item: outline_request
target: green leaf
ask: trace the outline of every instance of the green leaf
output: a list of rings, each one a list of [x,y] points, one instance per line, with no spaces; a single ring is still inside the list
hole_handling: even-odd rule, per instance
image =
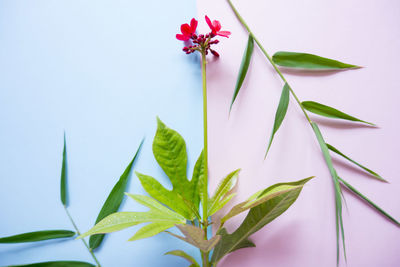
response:
[[[310,178],[303,179],[295,182],[285,183],[279,183],[271,186],[266,189],[261,190],[254,194],[247,200],[236,205],[220,220],[222,225],[229,219],[247,210],[257,206],[270,200],[291,191],[296,191],[302,188],[306,182],[314,177],[308,177]]]
[[[0,238],[0,243],[15,243],[34,242],[52,239],[64,238],[73,237],[76,233],[72,231],[66,230],[45,230],[41,231],[38,231],[20,234],[6,237]]]
[[[155,222],[144,226],[136,232],[134,236],[127,241],[135,241],[137,240],[146,238],[151,237],[160,233],[170,228],[175,226],[175,223],[165,222]]]
[[[192,177],[191,181],[190,181],[193,187],[192,198],[193,202],[193,206],[198,208],[199,206],[200,199],[202,199],[203,201],[204,196],[202,195],[204,195],[201,189],[203,187],[201,187],[204,182],[204,177],[205,179],[204,172],[204,152],[202,151],[197,160],[194,168]]]
[[[381,181],[386,182],[388,182],[380,176],[380,175],[366,167],[362,165],[345,155],[336,148],[329,144],[326,144],[329,150],[330,150],[341,156],[346,159],[358,166],[364,170],[369,173],[375,178]]]
[[[227,254],[238,249],[245,247],[253,246],[254,244],[248,240],[249,236],[261,229],[267,224],[279,216],[289,208],[295,201],[299,195],[304,185],[309,179],[305,179],[297,182],[300,186],[295,186],[295,189],[289,190],[282,194],[278,194],[264,202],[262,202],[251,208],[249,212],[242,223],[232,234],[228,234],[224,228],[217,232],[218,235],[222,235],[221,240],[214,249],[212,257],[212,261],[215,265]],[[268,193],[268,190],[271,190],[271,186],[264,191],[254,196],[256,199],[258,195],[263,195],[263,193]],[[288,185],[292,183],[284,183]]]
[[[209,217],[219,210],[219,208],[223,208],[219,205],[227,196],[228,198],[227,193],[231,190],[232,190],[235,185],[236,184],[238,175],[241,169],[237,169],[229,174],[221,181],[216,189],[214,194],[209,203],[208,212]],[[229,198],[231,199],[233,196]]]
[[[80,239],[90,235],[108,233],[117,231],[122,230],[129,227],[143,223],[151,222],[172,223],[177,224],[186,222],[183,220],[178,220],[168,214],[163,213],[154,211],[149,212],[120,212],[114,213],[108,216],[95,225],[93,228],[78,237]]]
[[[251,59],[254,47],[254,40],[251,34],[249,34],[247,45],[243,55],[236,84],[234,94],[231,102],[230,109],[231,110],[234,102],[240,90],[247,73]]]
[[[390,215],[377,205],[368,198],[362,194],[356,189],[348,183],[341,178],[339,176],[338,178],[349,190],[362,199],[368,203],[379,212],[393,222],[399,226],[400,226],[400,223]]]
[[[172,251],[167,252],[163,255],[172,255],[176,256],[181,257],[187,260],[194,265],[194,266],[199,267],[199,265],[193,257],[189,255],[185,252],[181,250],[174,250]]]
[[[197,192],[198,180],[195,179],[190,182],[187,178],[187,160],[186,145],[184,140],[179,133],[169,128],[157,117],[157,122],[158,124],[156,134],[153,143],[153,153],[156,160],[160,166],[168,176],[172,184],[173,188],[172,192],[175,196],[172,200],[172,202],[180,202],[184,199],[191,202],[195,205],[199,201]],[[190,220],[196,216],[187,205],[183,205],[183,210],[176,211],[183,215]],[[179,203],[175,203],[174,206],[179,205]],[[166,202],[160,201],[166,204]]]
[[[68,201],[67,196],[67,184],[66,186],[67,180],[66,182],[67,176],[67,164],[66,145],[66,140],[65,131],[64,133],[64,144],[63,149],[62,166],[61,173],[60,192],[60,196],[62,204],[66,207],[68,203],[66,202]]]
[[[361,67],[355,65],[344,63],[339,61],[326,58],[311,54],[304,53],[290,52],[286,52],[282,51],[274,54],[272,58],[273,62],[278,65],[283,67],[303,69],[312,70],[333,70],[356,69]]]
[[[342,112],[336,109],[316,102],[310,101],[305,101],[300,104],[305,108],[305,109],[311,112],[325,117],[353,121],[361,122],[372,126],[376,126],[375,124],[361,120],[357,118]]]
[[[130,175],[132,167],[141,148],[143,144],[144,140],[143,138],[133,158],[123,173],[120,177],[118,181],[114,186],[107,198],[100,211],[95,223],[96,224],[104,218],[112,213],[117,212],[122,202],[126,188]],[[89,240],[89,245],[92,250],[100,246],[104,238],[104,234],[100,235],[91,236]]]
[[[76,261],[47,261],[49,262],[43,262],[30,264],[16,265],[12,265],[8,267],[95,267],[95,265],[86,262]]]
[[[327,146],[325,142],[317,124],[312,121],[312,127],[317,138],[322,152],[327,165],[334,183],[335,194],[336,220],[336,229],[337,237],[336,235],[337,243],[337,263],[339,263],[339,251],[340,233],[341,233],[343,249],[344,257],[346,258],[345,240],[344,235],[343,227],[342,212],[342,201],[341,197],[342,193],[339,182],[339,178],[335,169],[333,165],[331,157]]]
[[[273,129],[271,135],[266,153],[265,154],[265,159],[267,155],[273,140],[275,134],[278,130],[281,124],[282,123],[287,111],[289,102],[289,96],[290,88],[288,84],[289,83],[285,83],[284,87],[283,87],[278,107],[275,115],[275,119]]]
[[[221,237],[221,236],[217,235],[208,240],[204,239],[204,230],[198,227],[186,224],[181,224],[183,225],[176,225],[177,228],[181,231],[184,236],[184,237],[168,232],[170,234],[176,237],[193,245],[198,248],[202,251],[205,252],[209,252],[219,241]]]

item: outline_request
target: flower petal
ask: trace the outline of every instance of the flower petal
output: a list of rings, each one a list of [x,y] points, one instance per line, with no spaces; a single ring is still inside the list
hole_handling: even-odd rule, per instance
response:
[[[185,41],[189,40],[189,37],[185,35],[180,34],[176,34],[176,37],[178,40]]]
[[[192,34],[195,33],[197,28],[198,22],[196,19],[192,18],[191,23],[190,21],[191,31]]]
[[[181,31],[183,35],[188,36],[190,37],[191,35],[191,26],[190,28],[189,24],[182,24],[181,27]]]
[[[214,29],[216,32],[220,31],[221,27],[221,25],[219,21],[215,20],[213,22]]]
[[[211,21],[206,14],[205,18],[206,22],[212,31],[215,31],[215,29],[212,23],[211,22]]]
[[[221,31],[217,32],[217,35],[229,38],[229,35],[231,35],[231,32],[227,31]]]

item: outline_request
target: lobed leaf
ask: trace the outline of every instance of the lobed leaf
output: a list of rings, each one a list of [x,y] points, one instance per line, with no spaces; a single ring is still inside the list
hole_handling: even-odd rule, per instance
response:
[[[339,182],[339,178],[335,169],[333,165],[331,157],[327,146],[324,140],[317,124],[312,121],[312,127],[319,143],[320,147],[329,170],[334,183],[335,195],[335,203],[336,211],[335,209],[336,217],[336,229],[337,237],[336,235],[337,253],[337,263],[339,263],[339,244],[340,234],[341,232],[342,241],[344,256],[346,258],[345,240],[344,236],[342,214],[342,202],[341,198],[342,192]]]
[[[95,267],[95,265],[86,262],[78,261],[50,261],[46,262],[43,262],[30,264],[16,265],[11,265],[8,267]]]
[[[289,102],[289,96],[290,88],[288,84],[289,83],[285,83],[284,87],[283,87],[278,107],[275,116],[274,124],[273,128],[269,142],[267,150],[265,154],[265,158],[266,158],[273,140],[275,134],[278,130],[283,121],[287,111]]]
[[[352,116],[342,112],[334,108],[312,101],[305,101],[300,104],[305,108],[305,109],[311,112],[325,117],[339,119],[347,120],[352,121],[361,122],[372,126],[376,126],[375,124],[368,122],[365,121]]]
[[[67,184],[66,186],[67,180],[67,164],[66,145],[66,140],[65,131],[64,133],[64,143],[63,147],[62,166],[61,172],[60,191],[60,196],[62,204],[66,207],[68,203],[66,202],[68,201],[67,196]]]
[[[261,190],[254,194],[247,200],[236,205],[220,220],[222,225],[229,219],[247,210],[266,202],[271,199],[288,192],[298,190],[296,189],[302,188],[304,184],[308,181],[314,177],[308,177],[310,178],[303,179],[299,181],[287,183],[279,183],[269,187],[267,189]]]
[[[399,226],[400,226],[400,223],[390,215],[377,205],[368,198],[362,194],[356,189],[348,183],[341,178],[339,176],[338,178],[342,183],[345,187],[346,187],[353,193],[368,203],[379,212],[393,222]]]
[[[181,231],[184,236],[184,237],[168,232],[170,234],[188,243],[193,245],[198,248],[202,251],[205,252],[209,252],[219,241],[221,237],[221,236],[217,235],[208,240],[205,239],[204,233],[203,229],[202,229],[198,227],[186,224],[181,224],[183,225],[176,225],[177,228]]]
[[[181,257],[187,260],[192,264],[197,267],[199,267],[199,265],[195,259],[191,256],[189,255],[185,252],[181,250],[175,250],[167,252],[163,255],[172,255],[176,256]]]
[[[226,198],[228,193],[232,190],[235,185],[236,184],[238,175],[241,169],[237,169],[226,176],[219,184],[216,189],[214,194],[209,203],[208,210],[208,215],[211,216],[221,208],[224,206],[218,205]],[[231,197],[228,199],[230,199],[234,196],[231,193]]]
[[[38,231],[25,233],[11,236],[5,237],[0,238],[0,243],[17,243],[34,242],[52,239],[64,238],[73,237],[76,233],[72,231],[66,230],[44,230],[42,231]]]
[[[206,197],[204,193],[203,192],[202,187],[204,184],[205,175],[204,174],[204,152],[202,151],[197,160],[194,168],[192,177],[191,181],[190,181],[193,187],[192,198],[193,202],[193,206],[198,208],[200,200],[203,203],[205,197],[209,198],[207,194]]]
[[[265,201],[257,204],[256,206],[252,207],[242,223],[232,234],[228,234],[225,228],[220,229],[217,234],[222,236],[220,241],[215,248],[212,257],[212,261],[215,265],[226,255],[231,252],[241,248],[255,246],[252,242],[248,240],[249,236],[261,229],[267,224],[279,216],[293,204],[299,195],[305,183],[312,178],[307,178],[294,183],[299,183],[299,186],[294,186],[296,187],[281,194],[277,194]],[[261,197],[263,194],[265,192],[261,192]],[[271,188],[272,187],[266,189],[266,191]],[[259,192],[255,197],[260,194]]]
[[[335,60],[311,54],[306,53],[290,52],[281,51],[274,54],[272,58],[273,62],[278,65],[284,67],[301,69],[314,70],[333,70],[356,69],[361,67],[354,65],[345,63]]]
[[[167,222],[154,222],[144,226],[136,232],[134,236],[127,241],[135,241],[137,240],[146,238],[151,237],[160,233],[170,228],[175,226],[175,223]]]
[[[230,107],[230,111],[240,90],[247,73],[250,63],[254,48],[254,40],[251,34],[249,34],[247,45],[244,52],[239,70],[237,81],[235,86],[235,90],[233,96]]]
[[[336,148],[329,144],[326,144],[329,150],[330,150],[341,156],[351,162],[358,166],[364,170],[369,173],[375,178],[381,181],[386,182],[388,182],[380,176],[380,175],[366,167],[362,165],[345,155]]]
[[[109,215],[113,213],[118,211],[122,202],[124,196],[132,168],[133,164],[134,163],[139,152],[143,144],[144,140],[143,138],[133,158],[123,173],[120,177],[118,181],[114,186],[107,198],[101,209],[95,222],[95,225],[104,218]],[[103,234],[99,235],[95,235],[90,237],[89,242],[89,247],[93,250],[100,246],[104,238]]]

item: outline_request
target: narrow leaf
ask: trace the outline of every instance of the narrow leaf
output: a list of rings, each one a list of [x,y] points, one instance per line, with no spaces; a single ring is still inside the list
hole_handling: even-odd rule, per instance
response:
[[[185,221],[178,220],[166,214],[159,212],[118,212],[110,215],[105,218],[99,222],[91,229],[77,238],[80,239],[90,235],[108,233],[117,231],[122,230],[129,227],[143,223],[152,222],[174,223],[177,224],[181,223],[185,223]]]
[[[193,257],[189,255],[185,252],[181,250],[174,250],[172,251],[167,252],[163,255],[172,255],[184,258],[185,259],[196,266],[200,266],[199,265]]]
[[[400,223],[390,215],[377,205],[368,198],[362,194],[356,189],[348,183],[342,179],[343,178],[338,177],[341,182],[352,192],[359,197],[364,200],[368,203],[379,212],[393,222],[399,226],[400,226]]]
[[[168,233],[174,236],[195,246],[204,252],[209,252],[219,241],[221,237],[221,236],[217,235],[208,240],[204,239],[204,230],[198,227],[186,224],[181,224],[183,225],[176,225],[177,228],[181,231],[184,236],[184,237],[179,236],[169,232]]]
[[[66,186],[67,180],[67,164],[66,145],[66,140],[65,131],[64,133],[64,142],[63,149],[62,166],[61,173],[60,192],[60,196],[62,204],[66,207],[68,203],[67,194],[67,184]]]
[[[240,169],[239,169],[232,172],[225,177],[219,184],[216,189],[214,194],[209,203],[208,211],[208,215],[210,216],[214,214],[214,213],[218,211],[217,207],[220,202],[225,198],[227,193],[235,186]]]
[[[137,240],[146,238],[151,237],[160,233],[170,228],[175,226],[175,223],[165,222],[167,223],[161,222],[155,222],[144,226],[136,232],[134,236],[127,241],[135,241]]]
[[[193,205],[198,209],[201,196],[201,189],[202,179],[204,179],[204,152],[202,151],[197,160],[194,168],[192,178],[190,182],[192,186],[192,195],[191,199],[193,200]]]
[[[346,159],[358,166],[364,170],[369,173],[374,177],[379,180],[384,182],[388,182],[380,176],[380,175],[366,167],[362,165],[345,155],[336,148],[329,144],[326,144],[329,150],[330,150],[341,156]]]
[[[20,234],[6,237],[0,238],[0,243],[15,243],[34,242],[52,239],[64,238],[73,237],[75,234],[75,232],[66,230],[44,230],[42,231],[38,231]]]
[[[278,194],[264,202],[261,203],[254,207],[252,207],[242,223],[232,234],[228,234],[225,228],[223,228],[216,233],[222,236],[220,241],[214,249],[212,257],[212,261],[215,265],[226,255],[231,252],[241,248],[252,246],[255,244],[248,240],[249,236],[256,232],[287,210],[295,201],[299,195],[303,187],[304,186],[299,186],[282,194]],[[309,180],[305,179],[303,184]]]
[[[303,69],[312,70],[334,70],[355,69],[361,67],[354,65],[345,63],[335,60],[318,56],[316,55],[306,53],[288,52],[281,51],[274,54],[272,58],[273,62],[278,65],[283,67]]]
[[[95,265],[86,262],[76,261],[50,261],[46,262],[43,262],[30,264],[16,265],[11,265],[8,267],[95,267]]]
[[[122,202],[124,196],[132,168],[133,164],[134,163],[139,152],[143,144],[144,140],[143,138],[133,158],[123,173],[120,177],[117,183],[116,183],[108,196],[99,213],[95,223],[96,224],[104,218],[112,213],[117,212]],[[91,249],[95,249],[100,246],[104,238],[104,235],[96,235],[90,237],[89,241],[89,245]]]
[[[299,181],[287,183],[278,183],[258,192],[245,201],[238,204],[233,207],[221,220],[221,224],[223,224],[229,219],[247,210],[266,202],[271,199],[275,198],[280,195],[286,194],[286,193],[291,191],[295,191],[303,187],[306,182],[307,182],[314,177],[308,177],[310,178],[303,179]]]
[[[311,112],[325,117],[353,121],[361,122],[372,126],[376,126],[375,124],[368,122],[365,121],[352,116],[342,112],[336,109],[313,101],[305,101],[300,104],[305,108],[305,109]]]
[[[283,88],[278,107],[275,115],[275,119],[273,128],[265,156],[265,159],[267,155],[273,140],[275,134],[278,130],[280,126],[282,123],[287,111],[289,102],[289,96],[290,88],[289,86],[286,82]]]
[[[339,262],[339,253],[340,233],[341,233],[342,238],[343,252],[346,259],[346,254],[344,234],[343,228],[342,211],[342,202],[341,198],[342,192],[340,187],[339,180],[337,173],[333,165],[331,157],[327,146],[325,142],[317,124],[312,121],[312,127],[319,143],[322,152],[326,163],[330,172],[331,176],[333,180],[335,192],[336,222],[336,231],[337,237],[336,235],[337,253],[337,265]]]
[[[231,110],[237,96],[240,90],[246,76],[249,66],[254,48],[254,40],[251,34],[249,34],[247,45],[244,52],[241,63],[237,80],[233,97],[231,102],[230,109]]]

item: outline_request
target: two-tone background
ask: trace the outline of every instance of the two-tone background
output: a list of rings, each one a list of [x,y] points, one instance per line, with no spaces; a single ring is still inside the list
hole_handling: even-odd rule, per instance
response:
[[[158,115],[166,124],[180,132],[187,142],[190,173],[202,146],[202,116],[201,75],[198,57],[181,53],[182,43],[175,39],[179,26],[194,17],[198,18],[201,32],[207,30],[203,15],[220,20],[224,30],[233,32],[229,39],[222,38],[216,49],[222,56],[217,60],[210,58],[208,66],[209,144],[211,191],[222,177],[236,168],[242,168],[236,203],[260,189],[277,182],[295,180],[314,175],[315,179],[307,184],[296,203],[283,215],[252,237],[258,247],[238,251],[225,259],[220,266],[327,267],[336,265],[334,202],[331,180],[314,135],[296,104],[291,100],[287,116],[275,138],[267,159],[263,159],[282,85],[281,81],[259,50],[255,49],[246,80],[229,117],[229,107],[247,36],[225,0],[117,1],[42,1],[2,0],[0,4],[0,236],[45,229],[72,229],[59,199],[59,185],[63,132],[66,131],[68,152],[70,211],[82,232],[92,226],[107,195],[133,156],[142,137],[147,137],[134,169],[157,177],[166,185],[166,178],[152,156],[151,145]],[[318,122],[327,141],[379,173],[391,183],[386,185],[375,181],[340,159],[334,160],[341,175],[396,218],[400,219],[400,178],[398,167],[400,144],[398,140],[400,107],[398,103],[400,78],[397,65],[400,60],[400,3],[391,0],[377,1],[370,0],[332,1],[303,0],[297,1],[235,0],[235,4],[254,32],[270,53],[282,50],[313,53],[366,67],[359,70],[311,75],[304,73],[285,73],[287,78],[301,100],[314,100],[337,108],[378,125],[378,129],[313,117]],[[349,266],[394,267],[400,265],[400,229],[345,190],[347,207],[343,213]],[[126,242],[138,228],[133,228],[109,235],[96,255],[104,266],[187,266],[185,261],[172,256],[162,256],[166,251],[181,248],[195,255],[195,249],[165,234],[135,242]],[[0,265],[18,264],[51,260],[75,260],[92,261],[81,241],[65,241],[49,241],[38,244],[0,245]],[[137,178],[132,174],[128,192],[144,193]],[[122,207],[124,211],[144,209],[127,198]],[[226,225],[232,231],[240,221],[238,217]]]

